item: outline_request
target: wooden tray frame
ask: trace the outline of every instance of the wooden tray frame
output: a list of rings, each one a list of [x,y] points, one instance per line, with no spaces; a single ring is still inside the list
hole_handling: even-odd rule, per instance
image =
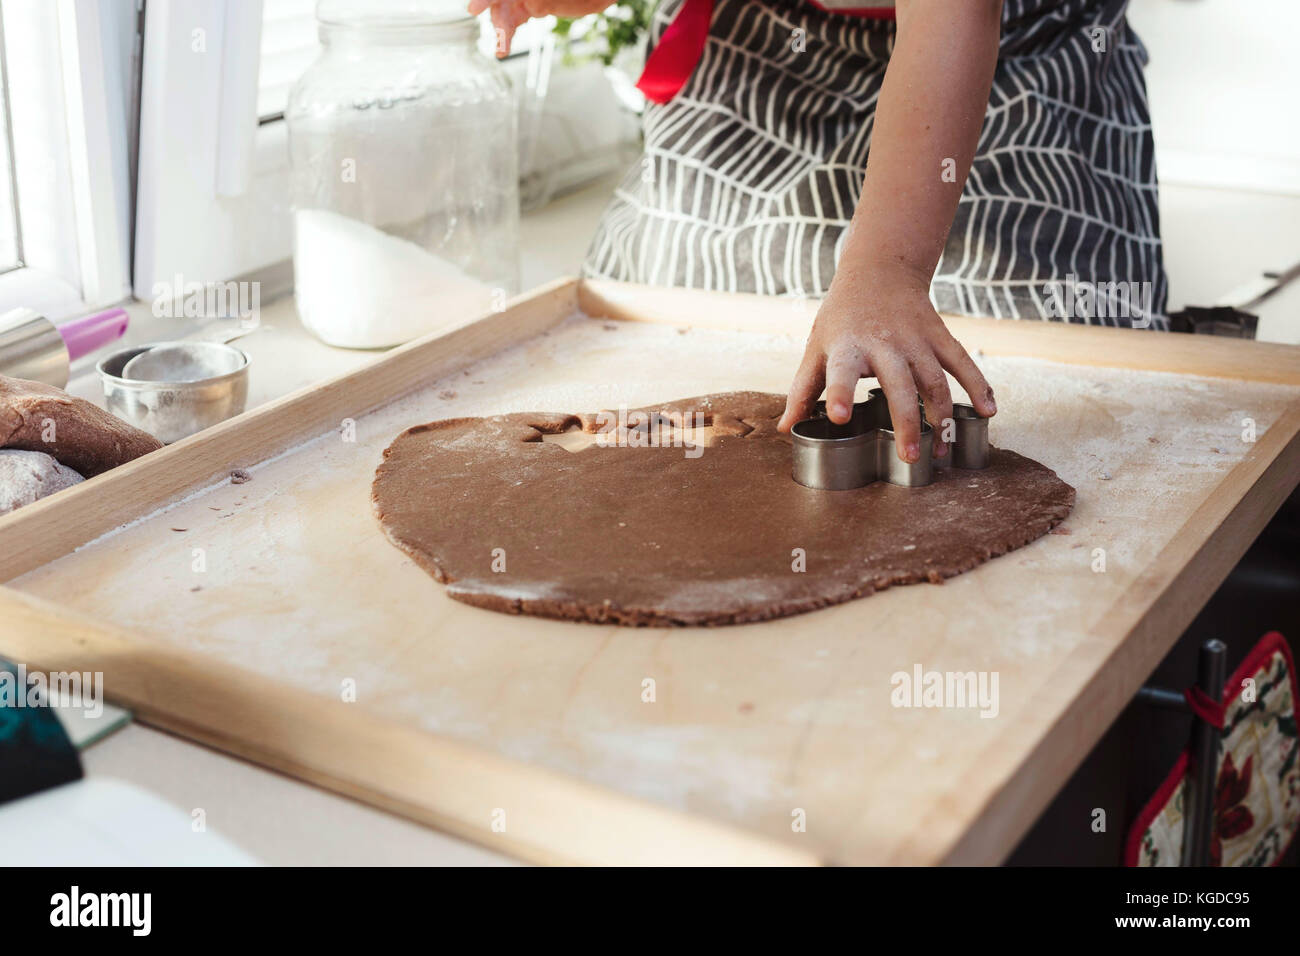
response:
[[[0,654],[43,670],[113,671],[110,701],[133,710],[142,722],[535,862],[811,864],[827,861],[752,832],[671,810],[433,734],[422,733],[323,697],[286,687],[241,668],[165,647],[8,587],[0,587]],[[358,370],[292,394],[0,519],[0,582],[7,582],[115,529],[224,479],[232,468],[253,466],[446,375],[550,329],[578,310],[610,319],[799,335],[810,325],[816,305],[744,295],[706,294],[564,278],[515,300],[505,309],[444,335],[417,340]],[[1125,636],[1063,715],[1032,745],[1032,771],[1007,774],[991,804],[961,808],[965,835],[940,858],[918,862],[996,863],[1006,855],[1300,481],[1300,398],[1260,438],[1201,507],[1104,615],[1096,630]],[[1300,386],[1300,347],[1117,329],[951,317],[948,326],[967,347],[989,354]],[[493,801],[527,809],[512,816],[507,833],[494,833],[481,808]]]

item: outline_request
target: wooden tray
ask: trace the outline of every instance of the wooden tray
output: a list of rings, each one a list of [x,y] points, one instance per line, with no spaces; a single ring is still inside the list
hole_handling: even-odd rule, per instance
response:
[[[910,586],[793,619],[716,630],[632,630],[513,617],[459,605],[384,538],[369,508],[369,483],[383,447],[406,425],[443,417],[522,410],[584,411],[736,388],[786,390],[816,303],[561,281],[454,332],[398,348],[370,366],[285,398],[0,519],[0,654],[42,670],[104,671],[106,695],[151,724],[528,859],[547,862],[992,863],[1003,860],[1300,479],[1300,348],[1154,333],[954,317],[950,326],[983,365],[999,396],[992,441],[1044,461],[1078,489],[1076,512],[1057,533],[940,586]],[[997,672],[1000,710],[991,720],[972,709],[909,709],[890,706],[892,674],[924,670]],[[252,481],[232,486],[231,469],[248,468]],[[655,680],[656,702],[642,702],[644,679]],[[1257,441],[1242,441],[1244,419],[1253,419]]]

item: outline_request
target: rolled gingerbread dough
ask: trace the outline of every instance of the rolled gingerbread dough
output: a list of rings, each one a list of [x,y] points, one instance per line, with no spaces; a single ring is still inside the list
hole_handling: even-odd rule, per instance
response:
[[[683,447],[634,447],[624,431],[624,444],[571,451],[542,437],[578,429],[593,434],[608,421],[594,415],[529,413],[431,422],[406,430],[386,449],[371,490],[374,507],[387,537],[439,580],[458,601],[494,610],[570,620],[645,626],[714,625],[760,621],[815,610],[899,584],[938,582],[1035,540],[1066,518],[1076,492],[1044,465],[1009,451],[992,449],[989,468],[979,471],[944,469],[929,487],[907,488],[881,483],[850,491],[819,491],[800,486],[791,479],[791,442],[774,427],[785,405],[783,396],[738,391],[646,407],[665,421],[681,422],[683,413],[701,412],[714,440],[694,457]]]

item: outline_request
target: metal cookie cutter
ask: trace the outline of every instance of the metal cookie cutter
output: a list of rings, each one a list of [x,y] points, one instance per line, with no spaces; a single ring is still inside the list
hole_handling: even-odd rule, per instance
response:
[[[873,388],[866,401],[855,403],[850,421],[839,426],[826,417],[824,402],[817,402],[818,415],[792,426],[793,480],[807,487],[826,490],[845,490],[861,487],[878,480],[909,487],[929,485],[933,478],[933,469],[954,466],[965,469],[977,470],[987,467],[989,449],[987,429],[988,422],[969,405],[953,403],[954,441],[946,458],[933,460],[933,428],[925,421],[923,402],[918,402],[921,414],[920,456],[917,462],[910,464],[901,461],[896,454],[895,437],[887,403],[882,388]]]

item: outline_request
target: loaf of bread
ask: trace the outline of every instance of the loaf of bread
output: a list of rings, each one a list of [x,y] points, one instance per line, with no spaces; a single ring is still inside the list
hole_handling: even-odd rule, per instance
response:
[[[85,477],[93,476],[162,447],[162,443],[147,433],[128,424],[91,403],[44,384],[0,375],[0,448],[12,448],[46,453]]]

